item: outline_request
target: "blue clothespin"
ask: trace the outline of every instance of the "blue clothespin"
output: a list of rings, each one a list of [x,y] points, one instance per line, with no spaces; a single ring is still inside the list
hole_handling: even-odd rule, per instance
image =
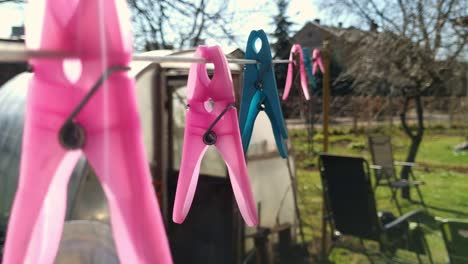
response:
[[[272,58],[269,43],[266,35],[263,30],[253,31],[250,33],[247,45],[245,59],[257,60],[260,64],[249,64],[245,66],[244,78],[242,96],[240,107],[239,121],[244,153],[247,153],[255,120],[258,114],[261,110],[265,111],[270,120],[276,143],[278,149],[281,157],[286,158],[288,154],[286,141],[288,137],[285,123],[280,104],[272,62]],[[255,43],[259,38],[262,43],[260,50],[256,51]]]
[[[309,49],[307,48],[303,48],[304,63],[306,68],[307,74],[309,75],[312,85],[313,90],[316,90],[317,88],[317,84],[315,78],[314,74],[313,76],[312,68],[311,53]]]

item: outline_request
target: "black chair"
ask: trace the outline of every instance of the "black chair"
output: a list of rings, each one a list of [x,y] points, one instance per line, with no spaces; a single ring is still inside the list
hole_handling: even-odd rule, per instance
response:
[[[374,169],[375,180],[375,189],[379,186],[386,186],[390,188],[392,195],[392,199],[395,203],[400,214],[401,214],[401,208],[397,196],[397,191],[406,188],[416,188],[420,202],[424,208],[426,207],[423,198],[422,193],[419,186],[425,183],[421,181],[418,181],[413,173],[412,168],[417,165],[414,163],[394,161],[391,140],[390,136],[384,135],[368,135],[369,148],[371,153],[373,163],[370,168]],[[395,166],[409,167],[409,169],[411,180],[399,179],[398,180]]]
[[[393,257],[397,249],[404,249],[416,253],[418,259],[421,263],[420,255],[427,255],[432,264],[432,257],[419,222],[427,216],[425,210],[416,210],[397,218],[389,212],[377,212],[374,194],[369,174],[369,165],[363,158],[321,154],[319,158],[319,165],[327,213],[325,217],[332,234],[332,246],[328,254],[339,245],[339,238],[343,235],[355,236],[360,239],[362,246],[364,239],[378,242],[383,257]],[[415,222],[410,224],[410,220]]]
[[[0,226],[0,260],[2,259],[3,255],[3,251],[5,239],[5,232]]]

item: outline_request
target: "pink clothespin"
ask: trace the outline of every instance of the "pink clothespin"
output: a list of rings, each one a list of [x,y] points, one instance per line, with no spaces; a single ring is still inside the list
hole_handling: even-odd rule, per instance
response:
[[[26,44],[29,49],[50,50],[70,54],[77,59],[30,59],[34,74],[31,80],[27,98],[26,118],[23,139],[19,183],[8,227],[3,263],[8,264],[31,263],[53,263],[60,242],[65,213],[67,184],[71,173],[79,157],[84,154],[94,169],[103,187],[109,206],[114,240],[121,263],[172,263],[170,252],[159,208],[151,182],[151,177],[143,146],[142,133],[135,95],[135,82],[127,73],[132,51],[132,41],[129,14],[125,0],[34,0],[29,3],[28,8],[31,12],[26,21]]]
[[[209,146],[214,145],[226,163],[228,168],[230,180],[240,211],[244,219],[249,226],[255,226],[258,222],[258,217],[245,162],[239,129],[237,110],[234,105],[235,100],[231,74],[227,61],[220,47],[216,46],[211,47],[201,46],[196,49],[195,57],[204,58],[214,64],[214,71],[212,79],[208,77],[205,64],[192,64],[189,74],[188,83],[188,106],[184,136],[183,151],[177,188],[173,213],[173,222],[182,223],[187,215],[194,197],[203,156]]]
[[[322,73],[326,73],[325,72],[322,60],[321,54],[319,49],[314,49],[313,52],[312,56],[313,66],[313,74],[317,73],[316,72],[317,66],[319,67]]]
[[[289,60],[294,62],[293,63],[289,63],[287,75],[284,92],[282,99],[285,100],[287,99],[289,94],[293,79],[293,67],[295,66],[299,68],[299,70],[301,81],[301,86],[306,100],[310,99],[308,88],[305,71],[304,64],[304,60],[302,47],[298,44],[294,44],[291,49]]]

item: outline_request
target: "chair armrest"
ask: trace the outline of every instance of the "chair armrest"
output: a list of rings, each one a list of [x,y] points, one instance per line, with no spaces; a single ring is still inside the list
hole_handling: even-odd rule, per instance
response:
[[[385,225],[384,224],[384,229],[387,230],[389,230],[397,226],[398,226],[404,222],[416,217],[418,217],[426,214],[425,210],[421,209],[417,210],[415,210],[408,213],[404,215]]]
[[[254,233],[248,234],[243,237],[247,238],[245,239],[250,238],[266,237],[269,236],[271,233],[271,229],[269,228],[259,227]]]
[[[415,167],[417,166],[417,164],[412,162],[406,162],[396,161],[395,160],[394,165],[399,166]]]
[[[468,229],[468,221],[466,220],[455,219],[449,218],[444,218],[437,216],[435,216],[435,220],[440,224],[452,222],[450,223],[458,223],[466,225]]]
[[[379,165],[376,165],[373,164],[369,165],[370,168],[376,170],[381,170],[383,167]]]

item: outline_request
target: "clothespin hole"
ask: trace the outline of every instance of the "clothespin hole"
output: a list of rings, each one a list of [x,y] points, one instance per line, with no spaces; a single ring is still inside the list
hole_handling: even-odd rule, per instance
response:
[[[63,71],[67,79],[72,83],[76,83],[79,79],[81,75],[82,69],[82,64],[80,59],[72,58],[68,59],[64,59],[62,67],[63,67]]]
[[[209,62],[207,63],[201,64],[202,70],[203,68],[206,73],[207,78],[211,81],[214,76],[215,67],[217,67],[213,64],[215,63]],[[209,70],[207,66],[208,64],[213,65],[213,69],[211,70]]]
[[[207,112],[212,112],[214,108],[215,102],[214,103],[213,99],[209,98],[208,100],[204,102],[204,107]]]
[[[262,47],[263,43],[261,39],[259,38],[258,38],[254,41],[254,45],[253,47],[254,51],[258,54],[260,51]]]
[[[300,64],[300,53],[296,52],[293,54],[293,62],[295,66],[299,66]]]

